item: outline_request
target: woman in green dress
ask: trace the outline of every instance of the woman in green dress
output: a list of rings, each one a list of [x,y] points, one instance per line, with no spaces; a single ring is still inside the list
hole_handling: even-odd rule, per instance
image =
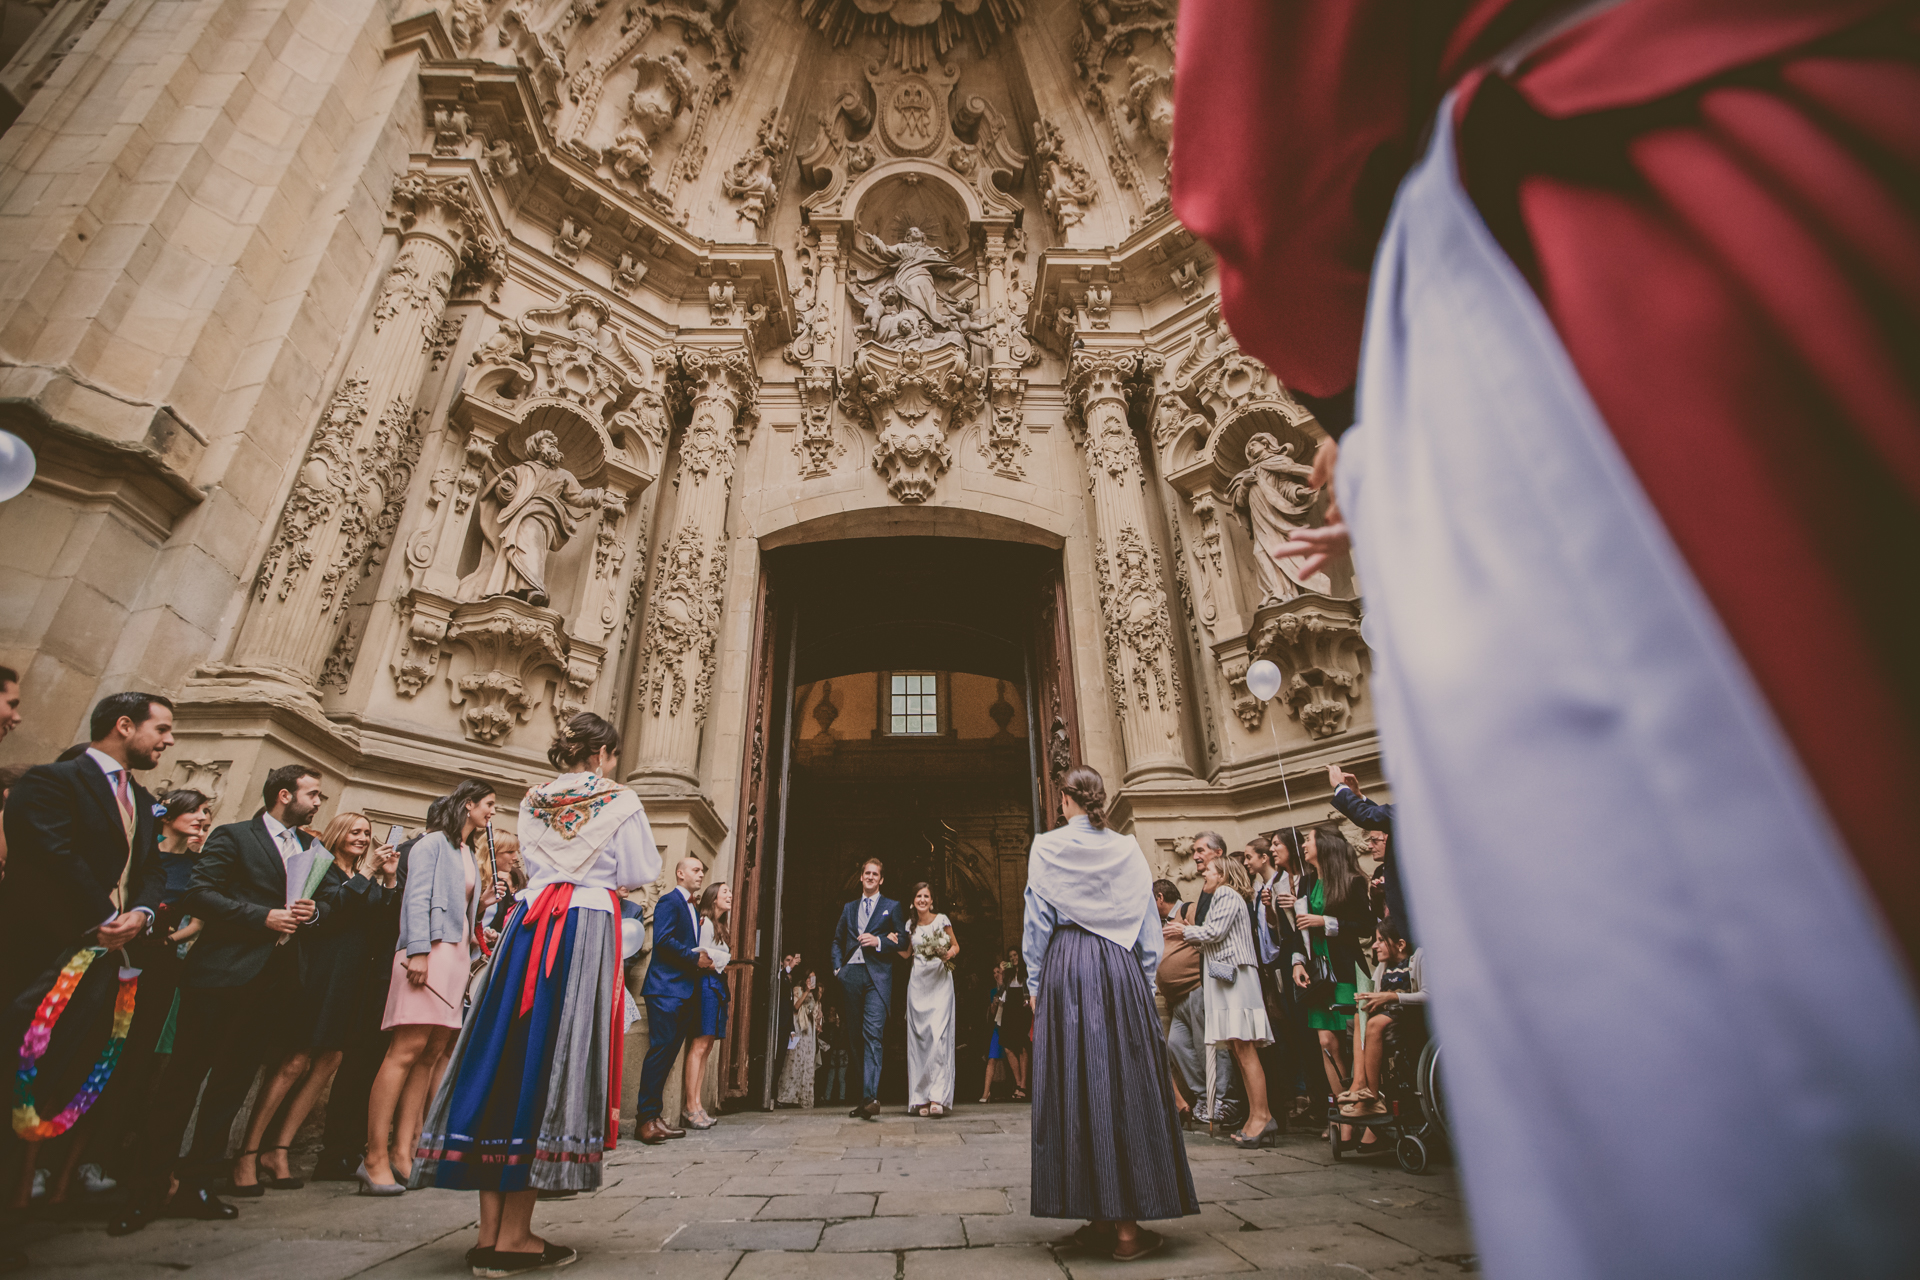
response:
[[[1333,1095],[1346,1094],[1350,1075],[1346,1047],[1350,1016],[1332,1012],[1333,1005],[1352,1005],[1364,941],[1375,925],[1368,903],[1367,883],[1351,847],[1336,825],[1328,822],[1302,831],[1302,850],[1307,867],[1294,899],[1279,899],[1279,906],[1295,908],[1298,933],[1292,975],[1302,991],[1311,986],[1306,956],[1323,956],[1329,959],[1336,983],[1332,996],[1308,1007],[1307,1024],[1316,1033]],[[1342,1142],[1351,1139],[1351,1126],[1342,1126]]]

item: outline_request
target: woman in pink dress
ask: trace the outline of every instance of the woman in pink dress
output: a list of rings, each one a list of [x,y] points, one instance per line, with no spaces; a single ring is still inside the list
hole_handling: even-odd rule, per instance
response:
[[[501,890],[492,866],[483,874],[476,845],[492,818],[496,801],[492,784],[468,778],[450,796],[443,827],[427,832],[408,852],[400,925],[382,1028],[393,1033],[370,1095],[368,1149],[358,1173],[364,1194],[393,1196],[403,1194],[426,1109],[450,1045],[462,1022],[463,1002],[471,966],[471,942],[481,910],[496,901]],[[393,1113],[399,1105],[398,1134]]]

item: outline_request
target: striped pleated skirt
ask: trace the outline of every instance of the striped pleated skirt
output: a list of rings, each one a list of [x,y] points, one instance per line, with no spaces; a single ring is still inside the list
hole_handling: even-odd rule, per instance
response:
[[[617,1096],[624,1009],[618,962],[618,914],[570,906],[563,884],[514,909],[473,1001],[425,1121],[410,1185],[479,1191],[590,1190],[601,1185],[603,1153],[614,1146],[617,1122],[611,1108]]]
[[[1112,1221],[1168,1219],[1200,1212],[1178,1120],[1165,1047],[1151,993],[1137,961],[1128,950],[1073,925],[1064,924],[1052,934],[1043,969],[1033,1051],[1031,1215],[1035,1217]]]

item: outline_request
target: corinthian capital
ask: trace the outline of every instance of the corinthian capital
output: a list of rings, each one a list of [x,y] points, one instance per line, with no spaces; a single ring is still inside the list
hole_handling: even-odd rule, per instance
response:
[[[1130,401],[1150,395],[1152,377],[1164,365],[1161,355],[1141,347],[1137,349],[1080,350],[1073,352],[1069,363],[1067,388],[1071,412],[1070,419],[1086,454],[1090,475],[1096,479],[1103,472],[1117,482],[1144,482],[1140,452],[1126,413]]]
[[[675,391],[697,410],[701,407],[725,408],[738,428],[749,431],[757,421],[757,396],[760,382],[754,359],[745,347],[683,347],[674,347],[663,355],[662,363],[674,371],[672,378]]]
[[[395,182],[391,198],[394,217],[404,233],[430,235],[442,240],[457,259],[472,241],[485,234],[487,221],[472,184],[467,177],[458,175],[439,177],[418,171],[408,171]]]
[[[1123,404],[1148,393],[1150,378],[1164,367],[1164,357],[1146,348],[1118,349],[1082,349],[1071,352],[1068,368],[1067,390],[1073,410],[1083,418],[1090,408],[1105,401],[1118,401]]]

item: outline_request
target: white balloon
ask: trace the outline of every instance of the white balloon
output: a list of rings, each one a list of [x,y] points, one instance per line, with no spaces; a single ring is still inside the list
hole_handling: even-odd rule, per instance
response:
[[[0,502],[10,499],[26,489],[36,473],[37,465],[34,454],[23,439],[9,432],[0,429]]]
[[[623,960],[629,960],[640,951],[644,936],[643,921],[632,918],[624,918],[621,922],[621,952]]]
[[[1381,625],[1374,617],[1372,612],[1363,612],[1360,622],[1360,630],[1363,641],[1369,649],[1378,650],[1381,637],[1380,632]]]
[[[1269,660],[1262,659],[1251,664],[1246,673],[1245,682],[1250,692],[1263,702],[1270,701],[1278,692],[1282,683],[1282,675],[1276,664]]]

